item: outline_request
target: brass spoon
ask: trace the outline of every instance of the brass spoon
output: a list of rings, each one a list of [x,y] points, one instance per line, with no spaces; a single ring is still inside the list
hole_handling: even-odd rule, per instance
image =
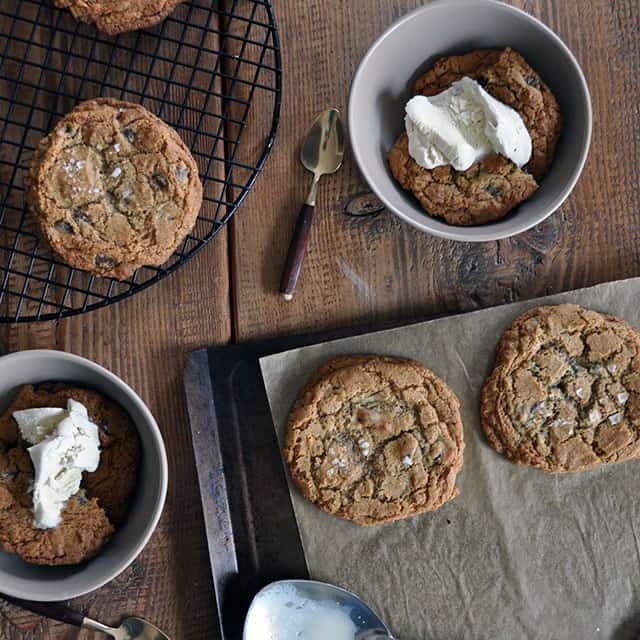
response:
[[[307,198],[299,214],[293,236],[289,247],[280,287],[280,293],[285,300],[291,301],[297,284],[309,240],[319,181],[321,176],[334,173],[341,167],[344,153],[344,127],[339,110],[330,108],[319,114],[306,135],[301,152],[301,161],[305,168],[314,174],[312,185]]]
[[[132,617],[124,619],[119,627],[113,628],[84,616],[84,614],[58,603],[40,602],[24,600],[1,594],[0,598],[16,606],[30,611],[39,615],[78,627],[102,632],[116,640],[170,640],[168,636],[151,624],[139,618]]]

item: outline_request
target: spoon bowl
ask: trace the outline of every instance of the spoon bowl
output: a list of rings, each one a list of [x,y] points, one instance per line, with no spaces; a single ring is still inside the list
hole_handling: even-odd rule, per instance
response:
[[[285,580],[274,582],[262,589],[254,598],[249,608],[245,621],[243,632],[243,640],[260,640],[267,637],[273,640],[286,640],[285,633],[281,627],[276,627],[278,617],[275,604],[279,601],[285,607],[298,610],[306,608],[311,609],[316,605],[325,606],[327,611],[340,611],[349,617],[355,629],[352,636],[353,640],[393,640],[391,633],[384,623],[370,607],[354,594],[340,587],[312,580]],[[303,629],[290,629],[293,637]],[[319,610],[318,616],[323,615]]]
[[[344,153],[344,139],[345,135],[343,123],[338,110],[334,108],[330,108],[321,112],[313,122],[307,133],[301,149],[301,162],[306,169],[315,174],[324,175],[336,172],[342,164]]]

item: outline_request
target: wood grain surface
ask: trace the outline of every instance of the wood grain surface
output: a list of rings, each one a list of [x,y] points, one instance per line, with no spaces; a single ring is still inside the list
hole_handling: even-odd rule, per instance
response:
[[[1,348],[12,351],[36,347],[58,348],[84,355],[115,371],[138,391],[157,417],[166,441],[171,473],[167,506],[157,533],[136,563],[110,585],[73,603],[94,617],[113,624],[127,613],[150,618],[175,640],[203,640],[217,637],[213,598],[181,379],[186,352],[215,343],[471,309],[639,274],[640,268],[640,192],[637,176],[638,146],[640,142],[640,86],[640,12],[637,0],[518,0],[511,2],[543,20],[563,38],[579,59],[590,86],[594,111],[594,134],[588,163],[576,190],[562,208],[541,226],[510,240],[472,245],[431,238],[399,222],[367,191],[349,154],[339,175],[323,180],[309,250],[296,296],[286,304],[278,294],[279,279],[292,229],[311,177],[298,165],[298,150],[305,130],[317,112],[330,105],[345,109],[351,78],[362,55],[377,35],[395,19],[423,2],[415,0],[275,0],[283,50],[284,80],[283,109],[277,142],[264,174],[226,231],[176,274],[148,290],[113,307],[55,324],[0,327]],[[11,640],[93,638],[92,633],[76,631],[6,607],[0,610],[0,638]],[[249,147],[262,143],[248,132],[244,141]],[[251,118],[268,117],[257,108]]]
[[[55,348],[79,354],[97,362],[121,377],[136,390],[156,417],[165,441],[169,465],[169,486],[165,510],[157,530],[146,549],[126,571],[104,588],[71,602],[92,618],[116,626],[125,615],[137,615],[147,618],[174,638],[207,638],[216,633],[217,625],[206,542],[202,525],[202,515],[182,382],[182,374],[188,352],[210,344],[225,343],[230,339],[231,327],[227,232],[224,228],[214,242],[175,274],[128,300],[102,310],[54,323],[40,323],[0,326],[1,350],[14,351],[31,348]],[[44,620],[7,605],[0,607],[0,639],[7,640],[98,638],[104,635]],[[160,114],[161,107],[153,98],[164,93],[164,85],[159,82],[145,93],[145,106]],[[42,13],[43,22],[53,24],[57,10],[48,6]],[[162,114],[170,121],[177,121],[179,106],[169,106]],[[195,112],[185,111],[184,124],[193,127],[198,125]],[[70,62],[69,71],[82,76],[82,62]],[[160,77],[169,73],[166,63],[154,69]],[[189,81],[190,72],[185,68],[175,80]],[[55,84],[58,80],[43,73],[42,82]],[[61,110],[71,109],[74,99],[67,99]],[[44,29],[32,36],[46,38],[49,32]],[[171,95],[172,101],[179,105],[183,95]],[[206,156],[198,156],[201,173]],[[218,113],[221,107],[208,102]]]
[[[82,608],[88,615],[107,624],[116,623],[128,613],[148,618],[174,638],[210,638],[216,626],[212,587],[198,491],[182,384],[182,373],[187,352],[207,345],[229,341],[230,323],[226,238],[223,232],[209,248],[197,256],[174,275],[130,299],[112,307],[60,322],[0,327],[3,345],[10,351],[32,348],[58,348],[85,356],[112,370],[136,390],[155,415],[165,440],[168,455],[170,478],[166,507],[158,528],[149,544],[133,565],[107,586],[70,604]],[[0,610],[0,638],[9,640],[97,638],[102,636],[40,619],[7,606]]]
[[[640,6],[637,0],[580,0],[517,0],[512,3],[541,19],[559,34],[577,56],[590,85],[594,114],[593,140],[587,165],[574,193],[558,212],[537,228],[509,240],[479,244],[458,243],[421,234],[385,211],[367,218],[343,215],[356,201],[375,209],[375,203],[359,195],[367,190],[349,153],[340,174],[322,181],[310,244],[295,298],[285,305],[278,295],[278,281],[299,206],[311,180],[297,160],[303,134],[319,110],[331,105],[346,111],[350,81],[364,52],[383,29],[409,10],[425,3],[420,0],[308,0],[276,0],[284,53],[284,85],[283,110],[277,144],[265,172],[242,212],[232,223],[234,328],[238,340],[317,329],[461,311],[635,275],[640,271],[640,192],[637,176],[639,134]]]

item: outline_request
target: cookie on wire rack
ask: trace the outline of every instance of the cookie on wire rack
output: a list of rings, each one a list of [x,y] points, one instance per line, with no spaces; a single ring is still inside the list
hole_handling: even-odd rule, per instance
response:
[[[121,0],[117,1],[111,0],[53,0],[56,7],[63,8],[69,8],[75,18],[86,23],[94,24],[98,30],[108,35],[116,35],[120,33],[134,31],[150,27],[164,20],[183,0]]]
[[[81,103],[58,123],[52,132],[41,141],[35,153],[27,180],[27,205],[37,220],[40,231],[58,258],[67,265],[102,276],[126,279],[142,266],[159,266],[168,260],[194,226],[201,206],[203,190],[195,160],[175,130],[140,105],[112,99],[95,99]]]

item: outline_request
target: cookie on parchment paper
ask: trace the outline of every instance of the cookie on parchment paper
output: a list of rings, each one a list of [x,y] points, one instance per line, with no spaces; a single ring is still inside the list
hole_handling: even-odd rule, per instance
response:
[[[363,525],[374,525],[434,510],[459,494],[454,482],[463,462],[464,441],[458,401],[452,390],[431,371],[415,361],[374,355],[358,355],[338,358],[324,365],[309,382],[296,402],[290,414],[284,453],[292,478],[304,497],[324,511]]]
[[[189,150],[175,130],[140,105],[112,99],[94,99],[82,103],[60,121],[50,134],[41,141],[35,153],[27,180],[27,204],[37,221],[41,232],[57,256],[68,265],[102,276],[126,279],[142,266],[159,266],[167,261],[195,224],[202,202],[202,189],[197,166]]]
[[[640,336],[626,321],[571,304],[535,308],[519,316],[503,335],[497,348],[495,366],[481,393],[481,417],[483,429],[491,446],[515,463],[537,467],[552,472],[580,471],[602,464],[622,461],[640,456]]]

